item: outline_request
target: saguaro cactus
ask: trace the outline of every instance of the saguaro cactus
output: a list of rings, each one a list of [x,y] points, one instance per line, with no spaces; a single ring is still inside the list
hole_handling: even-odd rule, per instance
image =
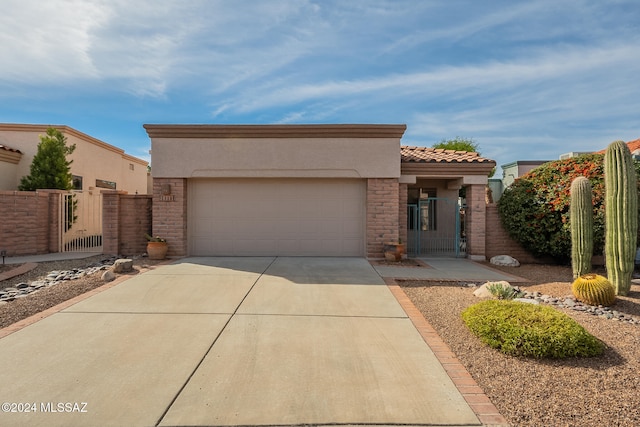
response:
[[[592,190],[590,182],[586,177],[581,176],[574,179],[571,184],[570,221],[572,248],[571,246],[573,275],[574,279],[580,276],[591,272],[593,249],[594,244],[593,239],[593,213]]]
[[[605,244],[606,264],[609,281],[614,285],[617,295],[627,295],[630,289],[636,250],[638,219],[638,204],[637,179],[629,149],[623,141],[615,141],[610,144],[605,153],[604,170],[605,190]]]

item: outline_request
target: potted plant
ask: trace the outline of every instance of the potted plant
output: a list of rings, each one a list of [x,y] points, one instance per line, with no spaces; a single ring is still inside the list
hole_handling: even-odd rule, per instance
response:
[[[403,244],[401,239],[398,239],[398,242],[384,243],[384,249],[385,259],[388,261],[399,261],[404,258],[405,252],[405,244]]]
[[[159,236],[152,236],[146,233],[145,236],[148,241],[147,246],[147,250],[148,258],[154,260],[160,260],[165,259],[168,249],[167,243],[165,239]]]

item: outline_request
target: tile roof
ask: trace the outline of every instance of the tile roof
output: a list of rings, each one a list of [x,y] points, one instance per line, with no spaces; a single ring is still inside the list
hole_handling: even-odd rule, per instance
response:
[[[627,142],[627,145],[632,153],[634,153],[636,151],[640,150],[640,139],[638,139],[631,141]]]
[[[489,163],[494,161],[479,156],[479,153],[475,152],[457,151],[453,150],[438,149],[426,147],[406,146],[401,146],[401,161],[404,162],[431,163]]]
[[[0,150],[9,151],[9,152],[20,153],[21,155],[21,151],[20,150],[11,148],[4,145],[0,144]]]
[[[632,154],[636,151],[640,150],[640,139],[637,139],[632,141],[626,142],[627,145]],[[603,149],[599,151],[598,150],[597,154],[604,154],[606,151],[606,149]]]

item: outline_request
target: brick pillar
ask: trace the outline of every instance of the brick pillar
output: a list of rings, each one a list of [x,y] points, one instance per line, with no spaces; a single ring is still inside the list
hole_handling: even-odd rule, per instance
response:
[[[370,258],[381,258],[384,256],[383,251],[383,244],[386,242],[397,242],[399,237],[399,184],[397,178],[372,178],[367,180],[367,213],[366,238],[367,256]]]
[[[407,220],[407,214],[408,192],[408,184],[404,184],[400,183],[399,186],[399,236],[403,243],[407,244],[407,231],[408,227]]]
[[[188,255],[187,240],[187,179],[181,178],[153,178],[153,206],[152,210],[153,224],[153,235],[166,238],[169,247],[168,256],[173,257],[179,257]]]
[[[119,253],[126,256],[144,253],[146,252],[147,241],[144,235],[146,233],[151,233],[152,223],[152,195],[130,195],[120,195],[119,210],[119,230],[118,234],[119,244]]]
[[[62,242],[61,236],[63,231],[61,225],[61,215],[62,192],[53,190],[43,190],[48,193],[49,205],[49,222],[48,226],[49,232],[49,252],[56,253],[60,251]]]
[[[115,191],[102,191],[102,200],[103,206],[102,210],[103,234],[103,253],[113,255],[119,254],[119,232],[120,226],[119,222],[120,216],[120,194]]]
[[[486,210],[485,189],[486,185],[482,184],[474,184],[466,186],[466,196],[467,208],[466,217],[467,253],[468,258],[475,260],[482,261],[486,260]]]

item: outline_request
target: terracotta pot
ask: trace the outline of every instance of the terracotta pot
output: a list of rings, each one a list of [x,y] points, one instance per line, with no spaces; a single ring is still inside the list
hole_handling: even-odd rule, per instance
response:
[[[405,253],[405,244],[401,243],[384,243],[384,249],[385,259],[388,261],[400,261],[403,257]]]
[[[148,258],[154,260],[160,260],[165,259],[168,250],[168,246],[166,242],[147,242],[147,250]]]

